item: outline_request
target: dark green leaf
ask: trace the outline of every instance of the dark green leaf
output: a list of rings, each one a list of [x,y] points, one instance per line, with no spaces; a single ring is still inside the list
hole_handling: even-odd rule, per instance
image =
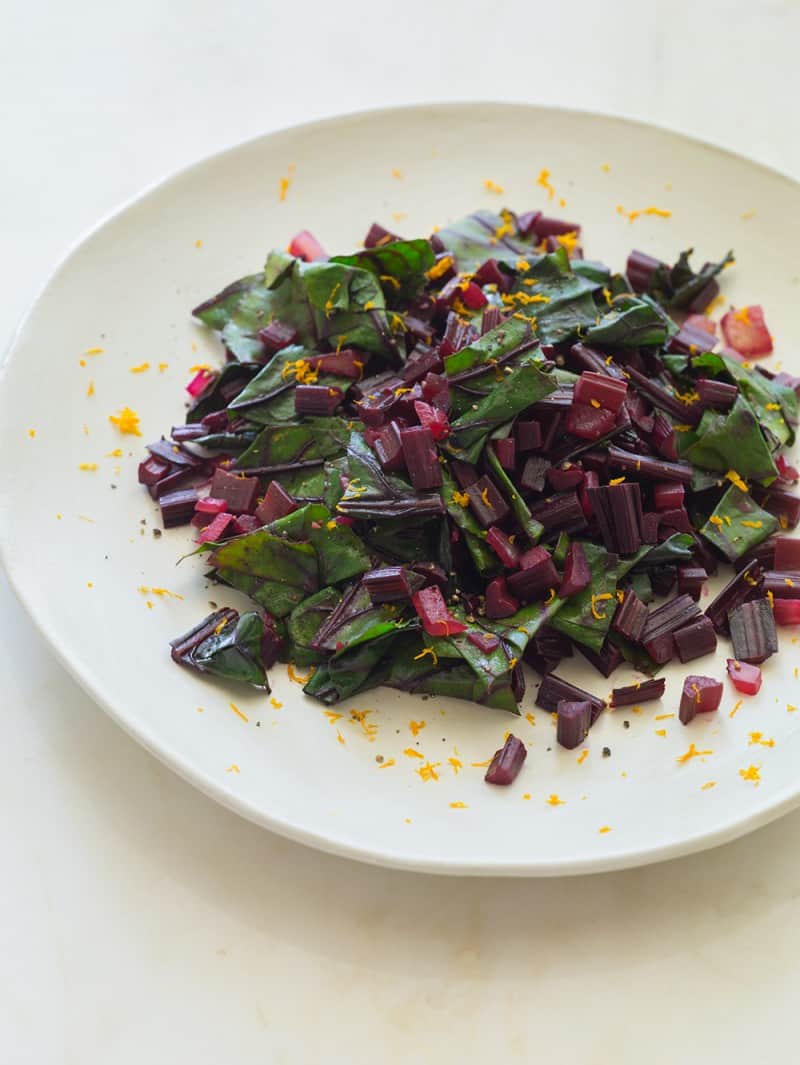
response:
[[[269,255],[265,269],[265,281],[272,295],[270,311],[280,320],[294,326],[302,343],[314,348],[326,341],[330,347],[353,346],[362,350],[397,357],[398,352],[380,283],[371,271],[330,261],[305,263],[282,252],[274,251]]]
[[[526,298],[536,301],[528,305],[517,306],[517,312],[534,316],[536,320],[536,332],[542,343],[559,343],[576,338],[596,323],[597,309],[592,295],[602,286],[602,281],[593,280],[576,271],[564,248],[539,258],[531,264],[528,270],[521,271],[512,292],[518,303]],[[531,287],[524,283],[531,280],[537,283]]]
[[[500,463],[494,448],[490,447],[486,449],[486,459],[496,482],[520,525],[532,544],[537,544],[544,531],[544,526],[532,516],[527,504]]]
[[[223,678],[244,682],[269,692],[269,685],[261,654],[261,642],[264,632],[263,618],[257,612],[247,612],[240,616],[235,625],[228,625],[219,632],[208,637],[190,653],[188,664],[192,665],[200,670]]]
[[[529,353],[523,356],[519,366],[496,385],[492,392],[475,405],[478,409],[469,409],[453,422],[447,448],[454,456],[475,464],[490,432],[498,426],[509,421],[521,411],[542,399],[556,388],[555,380],[540,369],[535,358]]]
[[[622,296],[614,299],[612,308],[601,319],[598,323],[590,326],[584,334],[588,343],[604,346],[618,345],[624,347],[659,346],[664,345],[679,329],[648,296]]]
[[[288,658],[300,667],[322,662],[328,657],[326,653],[312,649],[311,644],[319,628],[329,617],[342,598],[341,592],[328,586],[306,599],[290,613],[288,620],[287,631],[290,645]]]
[[[716,277],[728,264],[733,262],[733,253],[729,252],[722,261],[715,263],[706,263],[697,274],[692,270],[689,261],[693,248],[680,253],[679,260],[671,267],[663,263],[652,275],[647,290],[662,306],[670,308],[686,308],[708,283]]]
[[[294,542],[277,535],[268,528],[262,528],[251,533],[236,537],[215,548],[210,558],[211,565],[216,568],[221,579],[255,598],[276,617],[285,616],[318,588],[318,564],[315,549],[310,543]]]
[[[462,271],[472,271],[488,259],[493,258],[501,262],[514,263],[521,257],[529,257],[535,254],[532,243],[515,235],[496,236],[498,229],[502,232],[506,223],[504,217],[485,210],[481,210],[439,230],[436,235],[447,250],[455,256],[458,268]]]
[[[270,425],[299,421],[295,411],[295,392],[297,365],[304,366],[312,352],[308,349],[299,345],[291,345],[277,352],[272,358],[229,405],[229,411],[233,414],[245,416],[249,422],[259,425]],[[345,392],[352,382],[347,378],[328,373],[316,373],[310,383],[331,387],[339,387]]]
[[[316,466],[322,466],[325,459],[332,459],[344,453],[350,434],[347,423],[338,418],[307,418],[302,424],[283,426],[266,426],[259,434],[251,446],[236,461],[236,470],[268,469],[277,468],[275,476],[282,480],[282,473],[305,468],[302,464],[311,462]]]
[[[451,519],[465,533],[467,545],[479,574],[485,576],[499,571],[499,561],[494,553],[485,543],[486,533],[477,521],[469,508],[462,507],[454,498],[454,494],[458,489],[457,484],[450,471],[449,466],[445,463],[442,468],[443,483],[440,491],[442,500]]]
[[[709,520],[700,530],[701,534],[715,546],[732,562],[763,541],[777,529],[778,521],[773,515],[757,506],[750,495],[732,484],[718,504]]]
[[[426,272],[436,261],[428,239],[394,241],[349,255],[334,256],[329,261],[370,271],[380,282],[386,299],[390,306],[409,303],[417,297],[426,280]]]
[[[735,468],[744,480],[754,479],[768,486],[779,474],[758,422],[747,401],[740,394],[732,408],[726,415],[710,410],[705,411],[697,431],[697,438],[690,448],[684,453],[684,457],[695,466],[722,472]]]

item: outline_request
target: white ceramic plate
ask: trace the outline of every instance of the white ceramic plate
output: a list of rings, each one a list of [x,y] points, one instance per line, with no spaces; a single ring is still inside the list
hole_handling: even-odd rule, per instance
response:
[[[693,244],[701,261],[735,247],[738,265],[725,276],[725,293],[734,302],[762,302],[778,344],[775,359],[799,372],[798,185],[756,164],[669,132],[617,119],[507,104],[468,104],[411,108],[350,116],[281,131],[208,158],[149,191],[94,230],[57,269],[18,333],[6,364],[0,398],[0,530],[5,564],[18,594],[60,660],[96,700],[138,741],[209,795],[245,816],[302,842],[366,861],[442,873],[550,875],[611,869],[679,855],[728,840],[776,817],[800,799],[800,713],[787,712],[787,704],[800,705],[797,649],[782,632],[783,651],[766,664],[763,692],[730,717],[737,696],[727,684],[721,712],[683,728],[673,715],[685,672],[723,674],[724,656],[670,668],[664,703],[604,714],[590,736],[585,757],[556,747],[550,715],[538,710],[530,720],[443,699],[420,700],[380,688],[336,709],[343,715],[332,723],[279,666],[272,671],[273,699],[216,685],[171,664],[166,644],[207,612],[209,598],[241,606],[235,594],[204,586],[200,561],[175,562],[191,545],[186,528],[153,538],[158,512],[135,478],[144,443],[182,419],[183,388],[193,364],[219,360],[217,340],[190,319],[189,309],[232,279],[259,268],[268,249],[307,227],[334,251],[355,247],[373,219],[412,236],[480,207],[544,208],[583,223],[586,253],[620,267],[632,245],[668,259]],[[511,728],[530,745],[525,769],[510,789],[485,786],[481,767]],[[120,436],[108,418],[126,404],[141,414],[143,437]],[[559,672],[602,695],[612,686],[574,659]],[[654,206],[672,211],[670,219],[646,216],[630,224],[616,206],[630,210]],[[371,710],[372,738],[349,712]],[[677,764],[691,741],[708,755]],[[555,201],[536,180],[542,169],[549,169]],[[184,598],[141,594],[139,586],[165,588]],[[535,682],[531,675],[523,713],[533,712]],[[740,770],[760,766],[760,784],[743,779]],[[292,172],[288,196],[279,202],[279,180]],[[423,780],[418,771],[428,761],[439,779]],[[617,685],[637,678],[625,668],[613,677]],[[486,178],[505,187],[502,196],[486,189]],[[775,745],[751,745],[752,731]],[[409,721],[426,724],[414,737]],[[229,709],[233,699],[247,721]]]

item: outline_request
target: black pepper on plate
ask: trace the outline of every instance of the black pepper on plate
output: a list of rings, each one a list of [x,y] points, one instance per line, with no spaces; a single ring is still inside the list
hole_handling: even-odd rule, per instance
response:
[[[611,756],[611,751],[609,747],[605,746],[602,750],[602,757],[607,758]]]

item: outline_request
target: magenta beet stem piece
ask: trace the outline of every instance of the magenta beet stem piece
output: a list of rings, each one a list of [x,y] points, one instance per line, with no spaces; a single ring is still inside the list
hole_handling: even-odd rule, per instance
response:
[[[558,592],[559,598],[568,598],[583,591],[592,582],[592,574],[582,545],[578,542],[572,542],[568,547],[564,561],[563,577]]]
[[[717,646],[717,639],[715,630],[710,620],[704,614],[696,621],[676,631],[673,635],[676,650],[680,661],[684,663],[714,652]]]
[[[548,469],[546,478],[555,492],[565,492],[578,487],[584,483],[584,471],[580,466],[567,462],[560,466]]]
[[[303,230],[294,236],[289,246],[289,253],[294,256],[308,262],[315,261],[328,258],[327,254],[321,245],[313,235],[308,230]]]
[[[694,470],[691,465],[687,463],[666,461],[652,456],[625,451],[618,447],[611,445],[608,449],[608,461],[610,466],[637,474],[656,481],[675,481],[687,484],[691,482]]]
[[[708,575],[704,567],[696,566],[679,566],[677,569],[678,591],[681,594],[689,594],[695,601],[699,600],[704,584],[708,579]]]
[[[685,677],[679,709],[679,719],[685,725],[689,724],[698,713],[706,713],[716,711],[720,704],[723,693],[723,686],[722,682],[709,677],[694,675]]]
[[[738,661],[734,659],[727,659],[727,669],[729,676],[738,692],[749,695],[757,694],[762,684],[762,670],[756,665]]]
[[[655,272],[661,267],[666,265],[660,260],[637,250],[633,250],[628,257],[626,265],[626,275],[634,292],[641,292],[646,291]]]
[[[198,497],[197,492],[193,489],[187,489],[166,494],[159,499],[162,523],[165,529],[188,523],[191,520]]]
[[[705,378],[696,382],[695,386],[703,406],[719,410],[728,410],[735,402],[738,395],[738,386]]]
[[[684,484],[672,481],[660,482],[653,485],[653,498],[655,509],[659,511],[667,511],[680,508],[684,506],[685,491]]]
[[[511,616],[519,610],[519,601],[510,593],[505,577],[498,577],[490,581],[486,589],[486,601],[485,606],[486,616],[492,619],[498,619]]]
[[[517,448],[520,452],[534,451],[540,448],[542,443],[542,433],[541,424],[535,420],[526,420],[522,421],[518,421],[515,426],[515,433]]]
[[[412,590],[406,570],[401,566],[394,566],[371,570],[363,575],[362,582],[369,593],[371,602],[376,604],[410,599],[412,595]]]
[[[509,508],[505,500],[493,482],[488,476],[484,475],[473,484],[465,489],[472,512],[483,528],[487,529],[491,526],[504,520],[509,515]]]
[[[466,635],[467,640],[479,649],[482,653],[489,654],[496,649],[500,644],[500,639],[496,635],[478,630],[470,629]]]
[[[624,593],[624,598],[614,615],[611,628],[625,638],[635,643],[640,642],[648,616],[648,609],[638,596],[633,589],[629,589]]]
[[[268,353],[272,354],[296,342],[298,338],[297,331],[293,326],[274,320],[267,326],[258,331],[258,336]]]
[[[386,472],[397,472],[404,468],[405,462],[399,426],[395,422],[391,422],[381,429],[375,441],[374,449],[382,468]]]
[[[559,744],[569,750],[575,749],[583,742],[588,734],[591,725],[592,705],[588,700],[576,701],[560,700],[557,705],[557,728],[556,739]]]
[[[442,483],[441,467],[433,436],[430,429],[420,426],[411,426],[400,431],[404,459],[413,486],[419,491],[440,487]]]
[[[782,627],[787,626],[791,626],[800,624],[800,600],[776,599],[774,602],[773,611],[774,619],[776,624]]]
[[[519,561],[520,569],[507,578],[508,586],[513,595],[524,601],[547,597],[548,593],[558,585],[559,577],[549,552],[544,547],[535,547],[530,549],[521,556]]]
[[[496,526],[492,526],[488,531],[486,539],[488,546],[495,552],[502,563],[508,568],[512,569],[518,567],[520,556],[520,551],[505,532]]]
[[[600,650],[595,651],[582,644],[577,645],[579,651],[596,670],[604,677],[609,677],[624,661],[624,657],[620,649],[608,640],[605,640]]]
[[[613,689],[611,695],[610,704],[612,708],[634,705],[644,702],[657,700],[663,697],[666,683],[664,678],[654,678],[640,683]]]
[[[524,743],[513,735],[509,734],[502,748],[496,751],[485,775],[485,782],[492,784],[506,786],[511,784],[517,777],[528,754]]]
[[[263,499],[256,508],[255,515],[262,524],[268,524],[293,512],[298,509],[298,504],[285,490],[278,481],[274,480],[269,483]]]
[[[215,498],[225,500],[228,505],[228,509],[232,514],[251,513],[255,508],[255,503],[260,487],[258,478],[229,472],[219,467],[215,471],[211,483],[210,494]]]
[[[613,378],[607,375],[585,370],[579,377],[574,390],[574,402],[585,405],[602,408],[615,414],[619,413],[625,401],[627,390],[627,381]]]
[[[775,599],[786,599],[793,600],[800,599],[800,574],[796,572],[782,572],[774,570],[764,573],[762,591],[764,595],[772,594]]]
[[[800,573],[800,538],[780,537],[775,538],[773,567],[777,570]]]
[[[642,545],[641,525],[642,517],[641,495],[639,483],[634,482],[589,489],[589,498],[605,547],[609,551],[624,555],[635,553]]]
[[[454,617],[449,610],[439,587],[434,585],[415,592],[412,597],[412,602],[426,633],[433,636],[452,636],[466,631],[467,626]]]
[[[563,700],[570,701],[588,701],[592,707],[592,725],[606,706],[604,701],[555,675],[551,673],[543,678],[537,694],[536,705],[551,712],[557,712],[558,703]]]
[[[568,409],[565,427],[567,432],[581,439],[592,441],[597,440],[611,432],[615,425],[615,414],[601,407],[597,408],[588,404],[583,404],[576,401]]]
[[[728,617],[734,656],[737,660],[759,665],[778,650],[777,635],[773,611],[768,600],[763,597],[744,603],[729,612]]]
[[[294,401],[295,411],[298,415],[315,416],[331,416],[344,399],[344,393],[340,388],[321,385],[297,385],[294,394]]]
[[[196,540],[197,544],[203,544],[207,542],[216,542],[236,531],[232,526],[235,521],[234,515],[226,512],[217,514],[203,530]]]
[[[516,458],[516,443],[513,437],[509,437],[495,440],[493,444],[499,463],[505,470],[513,472],[515,468]]]
[[[760,592],[763,580],[762,566],[757,558],[752,558],[728,583],[705,610],[705,614],[709,617],[718,634],[727,635],[729,631],[728,616],[729,612],[742,604],[752,595]]]

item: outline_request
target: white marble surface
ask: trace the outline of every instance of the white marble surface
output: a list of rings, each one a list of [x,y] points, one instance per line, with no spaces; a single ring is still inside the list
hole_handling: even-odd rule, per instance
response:
[[[502,1061],[626,1065],[794,1060],[794,987],[800,941],[800,812],[717,851],[648,869],[568,881],[441,880],[362,867],[286,843],[236,818],[192,790],[125,737],[54,663],[0,578],[0,670],[5,730],[0,757],[0,1057],[4,1065],[315,1063]],[[4,147],[0,181],[0,337],[7,338],[53,262],[88,225],[148,182],[206,152],[281,125],[344,110],[437,98],[496,97],[624,113],[691,132],[800,176],[798,41],[800,5],[795,1],[540,4],[502,0],[497,4],[328,4],[140,0],[127,8],[85,0],[70,5],[3,0],[0,57]]]

